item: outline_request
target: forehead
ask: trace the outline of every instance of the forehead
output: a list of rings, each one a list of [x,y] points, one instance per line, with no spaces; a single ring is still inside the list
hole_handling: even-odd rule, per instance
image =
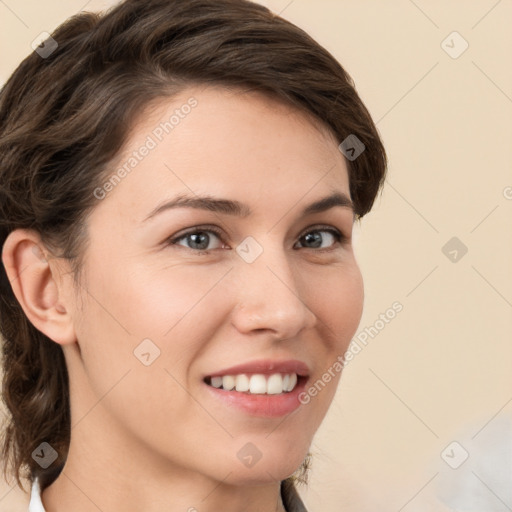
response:
[[[117,160],[109,169],[111,179],[106,196],[97,207],[98,212],[115,210],[135,222],[139,220],[161,200],[181,193],[217,195],[249,203],[256,212],[259,204],[268,210],[269,206],[300,201],[303,196],[306,203],[335,189],[344,191],[349,195],[348,171],[345,160],[332,133],[321,122],[260,92],[200,86],[184,90],[177,96],[152,102],[138,117]]]

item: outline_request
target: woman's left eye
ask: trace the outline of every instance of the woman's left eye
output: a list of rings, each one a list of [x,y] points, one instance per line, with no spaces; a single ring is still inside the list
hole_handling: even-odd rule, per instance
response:
[[[318,242],[321,246],[322,242],[322,238],[318,235],[321,233],[327,233],[335,239],[336,243],[343,245],[348,242],[348,237],[347,237],[337,229],[329,227],[324,227],[311,230],[307,232],[298,239],[300,240],[307,239],[314,244],[317,244],[313,247],[306,247],[309,248],[318,248]],[[319,247],[323,249],[325,247]]]
[[[185,247],[196,252],[200,251],[204,254],[209,252],[210,234],[215,234],[213,235],[222,241],[222,232],[215,228],[210,227],[206,228],[197,228],[173,238],[167,240],[167,245],[181,245],[179,242],[186,239],[190,245]],[[322,237],[321,233],[328,233],[337,243],[342,245],[348,242],[348,238],[337,229],[330,227],[320,227],[306,232],[299,237],[299,241],[304,240],[306,244],[311,243],[313,246],[303,248],[316,249],[327,249],[322,244],[325,239]],[[333,244],[327,247],[331,247],[335,244]]]

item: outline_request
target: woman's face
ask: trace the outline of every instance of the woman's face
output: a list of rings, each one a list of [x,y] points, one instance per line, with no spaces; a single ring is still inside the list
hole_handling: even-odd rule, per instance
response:
[[[200,474],[230,483],[260,483],[287,478],[299,467],[333,398],[340,375],[335,363],[344,353],[359,324],[363,303],[363,281],[352,249],[353,210],[343,202],[303,213],[310,205],[335,194],[350,199],[348,172],[344,157],[327,131],[307,118],[258,93],[240,93],[218,88],[193,88],[171,101],[161,100],[138,121],[112,172],[114,185],[102,185],[95,193],[98,203],[88,219],[89,237],[80,298],[76,301],[73,316],[78,345],[64,346],[71,379],[73,439],[94,434],[94,451],[117,450],[120,467],[143,464],[146,470]],[[165,203],[186,196],[192,203],[160,209]],[[306,396],[308,389],[324,377],[316,396]],[[216,388],[220,385],[250,388],[254,393]],[[283,382],[291,387],[296,373],[300,375],[293,391],[282,392]],[[199,202],[205,196],[216,203]],[[347,238],[339,242],[336,232]],[[242,364],[250,367],[229,370]]]

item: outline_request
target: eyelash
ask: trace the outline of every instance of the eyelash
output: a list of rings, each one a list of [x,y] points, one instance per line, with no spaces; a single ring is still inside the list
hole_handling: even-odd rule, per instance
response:
[[[173,236],[165,240],[165,245],[169,246],[178,245],[178,242],[190,235],[201,233],[214,233],[222,241],[222,230],[214,226],[198,226],[193,229],[177,236]],[[349,242],[349,238],[337,229],[327,226],[315,226],[313,230],[309,228],[299,236],[299,240],[309,234],[315,232],[319,232],[323,231],[332,234],[335,238],[337,243],[343,246]],[[193,249],[189,247],[179,246],[195,253],[198,255],[208,255],[213,251],[219,249],[207,250]],[[317,252],[328,252],[334,250],[335,247],[319,249],[305,247],[305,249],[310,249]]]

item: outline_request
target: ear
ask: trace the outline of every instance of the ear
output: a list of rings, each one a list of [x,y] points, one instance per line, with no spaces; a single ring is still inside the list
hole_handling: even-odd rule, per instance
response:
[[[9,234],[4,244],[2,252],[2,260],[13,291],[28,319],[38,330],[57,343],[62,345],[75,343],[76,339],[74,328],[70,314],[71,304],[66,304],[62,297],[73,297],[63,289],[66,281],[59,279],[57,264],[50,266],[48,253],[41,241],[39,234],[33,230],[23,229],[17,229]]]

